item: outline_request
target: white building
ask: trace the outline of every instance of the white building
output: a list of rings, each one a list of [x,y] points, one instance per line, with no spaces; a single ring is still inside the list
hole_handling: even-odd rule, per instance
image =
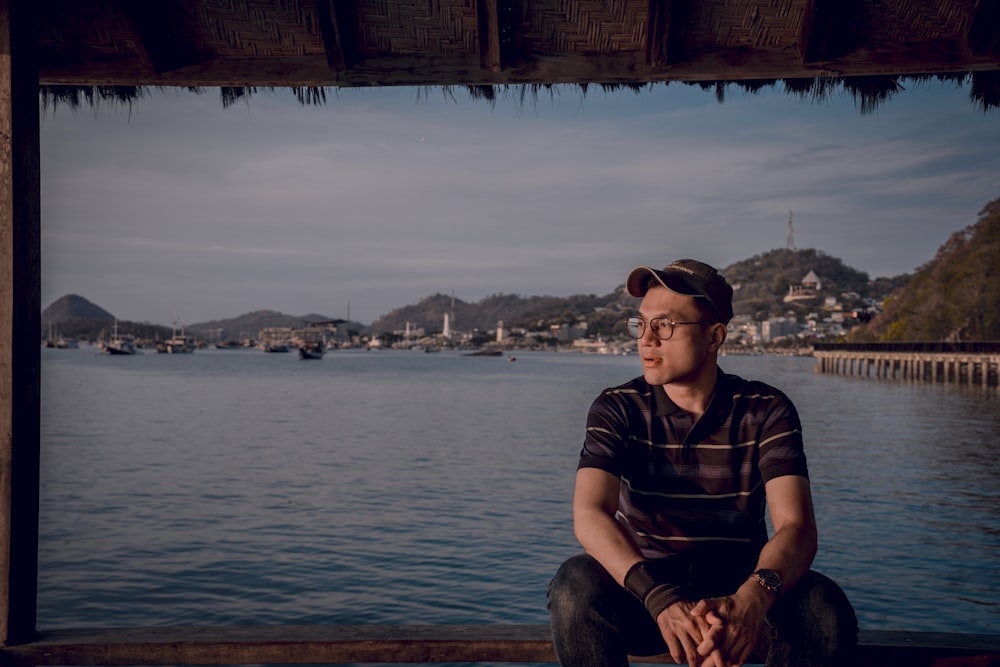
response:
[[[772,318],[761,323],[761,340],[765,342],[770,342],[779,338],[799,333],[800,328],[797,322],[792,318]]]

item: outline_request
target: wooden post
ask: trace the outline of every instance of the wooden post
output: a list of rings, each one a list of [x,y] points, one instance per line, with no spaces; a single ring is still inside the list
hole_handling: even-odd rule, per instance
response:
[[[31,640],[35,635],[37,582],[40,418],[40,174],[37,33],[34,3],[17,0],[0,0],[0,646]]]

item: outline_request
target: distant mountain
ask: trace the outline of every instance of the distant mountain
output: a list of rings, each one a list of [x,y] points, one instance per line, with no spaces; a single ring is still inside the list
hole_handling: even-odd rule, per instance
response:
[[[954,342],[1000,340],[1000,198],[985,205],[980,213],[977,222],[955,233],[940,247],[932,260],[919,268],[912,281],[887,300],[885,311],[854,333],[851,340],[906,341],[947,341]]]
[[[262,329],[273,327],[301,328],[319,322],[344,322],[321,314],[312,313],[301,316],[294,316],[270,310],[258,310],[234,318],[197,323],[185,326],[185,332],[210,340],[242,340],[246,338],[256,338]],[[358,330],[363,329],[362,325],[356,323],[352,328]]]
[[[833,296],[847,308],[862,308],[872,299],[879,301],[892,291],[910,280],[909,275],[873,280],[866,273],[847,266],[841,260],[814,249],[776,249],[720,269],[734,287],[734,312],[757,321],[791,313],[802,316],[820,309],[826,297]],[[414,328],[423,328],[428,335],[442,331],[445,313],[453,313],[452,328],[465,331],[491,331],[502,321],[508,330],[520,327],[533,331],[543,330],[548,326],[586,321],[588,335],[611,336],[622,333],[622,319],[636,307],[636,300],[624,293],[624,285],[620,285],[606,295],[575,295],[570,297],[495,295],[470,303],[441,294],[432,295],[417,303],[393,310],[374,321],[369,330],[375,335],[405,330],[407,321]],[[799,286],[810,271],[817,275],[821,286],[809,297],[785,302],[791,286]]]
[[[588,335],[612,336],[622,333],[622,318],[636,307],[636,300],[626,294],[621,284],[605,295],[575,295],[566,297],[495,294],[472,303],[439,293],[385,314],[367,326],[352,321],[347,329],[376,336],[405,330],[408,321],[412,329],[423,328],[427,334],[442,332],[446,312],[450,317],[453,330],[489,332],[501,321],[508,330],[522,328],[535,332],[556,325],[569,325],[585,321]],[[843,303],[845,293],[856,293],[857,303],[844,302],[846,308],[860,307],[869,299],[879,300],[911,279],[909,275],[871,280],[866,273],[844,265],[842,261],[814,249],[793,250],[777,249],[725,267],[721,271],[734,286],[734,312],[755,320],[792,313],[803,315],[819,308],[826,296],[835,296]],[[270,310],[258,310],[233,318],[185,325],[185,332],[207,340],[256,338],[262,329],[269,327],[299,328],[320,321],[343,321],[320,314],[294,316]],[[58,322],[62,334],[94,337],[114,319],[112,315],[81,297],[68,294],[43,312],[44,336],[49,322]],[[811,298],[785,302],[790,286],[799,285],[810,271],[818,276],[822,285]],[[170,328],[119,321],[119,329],[143,337],[169,337]],[[88,322],[88,327],[75,327],[81,334],[65,328],[69,322]]]
[[[70,294],[60,298],[43,310],[41,316],[43,325],[48,326],[49,323],[61,323],[76,319],[103,320],[115,320],[114,315],[94,304],[85,298],[74,294]]]
[[[470,303],[441,294],[432,295],[417,303],[393,310],[372,323],[370,330],[373,335],[405,330],[407,321],[414,328],[423,328],[427,334],[440,333],[443,329],[445,313],[452,313],[451,326],[455,330],[484,332],[494,330],[501,320],[507,329],[522,327],[531,330],[538,330],[552,324],[570,324],[583,319],[588,320],[588,327],[599,326],[600,314],[607,309],[617,312],[630,299],[619,290],[606,296],[578,295],[568,297],[538,296],[525,296],[498,294],[489,296],[477,302]],[[607,331],[613,329],[619,316],[608,317]]]
[[[71,294],[60,298],[43,310],[41,315],[42,325],[41,336],[44,338],[53,334],[84,340],[94,341],[110,338],[114,326],[115,316],[83,297]],[[146,323],[138,323],[120,320],[117,325],[119,333],[132,335],[138,338],[155,340],[168,338],[171,333],[170,328]]]

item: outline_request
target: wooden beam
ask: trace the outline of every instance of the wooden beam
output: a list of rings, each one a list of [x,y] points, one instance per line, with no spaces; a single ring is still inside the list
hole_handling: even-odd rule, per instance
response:
[[[648,66],[645,51],[627,51],[608,54],[572,53],[520,54],[508,62],[502,55],[502,70],[495,72],[483,70],[480,55],[379,55],[346,62],[347,70],[333,71],[324,56],[254,57],[218,57],[168,72],[152,73],[130,58],[93,60],[66,59],[42,61],[40,79],[45,85],[156,86],[360,87],[375,86],[421,86],[507,84],[636,83],[674,81],[735,81],[739,80],[919,74],[1000,70],[996,56],[971,56],[963,39],[946,39],[917,43],[883,43],[864,49],[855,49],[840,58],[818,64],[804,64],[795,50],[745,47],[688,54],[659,68]]]
[[[856,0],[807,0],[799,33],[798,49],[800,58],[804,64],[817,63],[832,60],[843,56],[850,48],[850,29],[856,10]]]
[[[967,41],[970,52],[975,55],[987,56],[1000,54],[1000,0],[978,0],[975,13],[967,34]]]
[[[37,25],[34,4],[11,0],[0,0],[0,644],[33,640],[37,603],[38,523],[40,415],[40,191],[39,102],[37,59]]]
[[[281,626],[62,630],[46,632],[33,643],[0,649],[0,663],[12,665],[156,665],[293,664],[491,662],[519,662],[556,663],[548,625],[489,625],[393,626],[363,625],[359,626]],[[994,667],[1000,659],[1000,636],[912,632],[872,631],[860,633],[857,667]],[[634,660],[645,663],[674,664],[668,653]]]
[[[342,72],[348,69],[359,60],[353,35],[353,0],[315,0],[317,18],[326,53],[327,65],[332,72]]]
[[[480,46],[480,60],[482,69],[489,72],[499,72],[503,67],[501,51],[500,22],[498,4],[500,0],[477,0],[478,31]]]
[[[646,64],[651,67],[658,68],[669,64],[669,52],[670,42],[669,38],[671,22],[671,10],[673,6],[673,0],[649,0],[647,24]]]
[[[14,387],[13,366],[13,275],[14,249],[13,238],[14,229],[12,152],[13,115],[12,94],[13,75],[11,57],[12,32],[9,5],[10,0],[0,0],[0,646],[7,642],[12,603],[10,594],[11,480],[13,417],[15,413],[13,402]]]

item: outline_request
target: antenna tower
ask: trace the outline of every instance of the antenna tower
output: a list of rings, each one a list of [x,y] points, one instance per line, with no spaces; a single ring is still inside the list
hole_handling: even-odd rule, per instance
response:
[[[793,220],[793,214],[792,210],[789,210],[788,226],[786,246],[786,249],[792,251],[796,250],[794,239]]]

